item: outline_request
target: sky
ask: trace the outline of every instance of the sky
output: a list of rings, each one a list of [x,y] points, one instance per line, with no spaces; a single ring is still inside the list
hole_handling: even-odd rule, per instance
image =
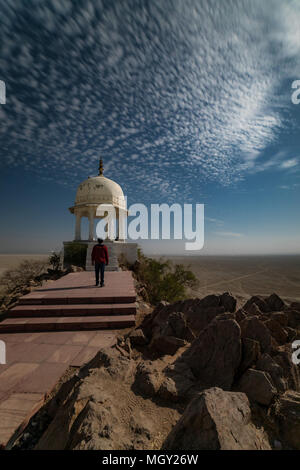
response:
[[[199,254],[300,254],[300,227],[299,206],[300,184],[300,106],[292,102],[292,83],[300,78],[300,1],[296,0],[127,0],[106,1],[102,0],[0,0],[0,79],[6,84],[6,104],[0,104],[0,208],[1,212],[0,253],[41,253],[60,249],[63,240],[72,240],[74,235],[74,218],[67,209],[73,205],[78,184],[89,176],[97,174],[99,158],[104,160],[104,174],[121,185],[130,205],[134,203],[205,204],[205,247]],[[145,252],[184,254],[184,243],[179,241],[155,241],[142,243]]]

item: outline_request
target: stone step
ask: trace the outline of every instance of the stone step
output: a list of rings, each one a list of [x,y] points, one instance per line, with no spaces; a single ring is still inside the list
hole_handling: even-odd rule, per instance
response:
[[[79,304],[45,305],[18,305],[9,311],[9,318],[36,317],[40,317],[75,316],[80,316],[86,315],[90,316],[111,315],[127,315],[136,313],[136,306],[135,301],[131,303],[118,303],[96,304]]]
[[[36,291],[34,293],[24,296],[19,299],[18,305],[22,306],[35,305],[70,305],[95,304],[99,305],[106,304],[130,304],[136,302],[136,296],[134,293],[128,292],[128,295],[113,296],[108,294],[101,296],[96,294],[92,297],[81,296],[77,295],[71,296],[57,296],[53,295],[50,297],[45,296],[41,296],[36,293],[36,295],[33,295]]]
[[[47,331],[75,331],[90,330],[113,329],[127,328],[135,325],[135,315],[102,315],[100,316],[86,316],[82,317],[74,316],[49,317],[41,318],[28,317],[20,318],[8,318],[0,323],[0,333],[40,332]]]

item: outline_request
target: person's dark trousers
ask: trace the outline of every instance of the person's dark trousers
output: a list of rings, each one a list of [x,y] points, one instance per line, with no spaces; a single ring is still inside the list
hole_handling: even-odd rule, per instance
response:
[[[96,284],[99,284],[99,273],[100,271],[101,280],[100,282],[102,286],[104,283],[104,278],[105,264],[106,263],[102,262],[97,263],[96,261],[95,266]]]

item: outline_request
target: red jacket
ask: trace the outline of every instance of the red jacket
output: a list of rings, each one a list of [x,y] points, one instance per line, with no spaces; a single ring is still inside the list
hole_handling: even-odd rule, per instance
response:
[[[104,245],[100,245],[98,244],[93,247],[91,258],[92,256],[92,262],[100,263],[103,262],[107,264],[108,264],[109,260],[107,247]]]

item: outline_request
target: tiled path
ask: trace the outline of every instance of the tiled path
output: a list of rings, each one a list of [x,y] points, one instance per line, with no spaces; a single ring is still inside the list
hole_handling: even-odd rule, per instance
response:
[[[17,430],[23,427],[31,416],[39,409],[48,393],[52,390],[69,366],[81,366],[95,356],[99,348],[112,345],[116,337],[116,330],[94,330],[88,331],[68,331],[9,333],[0,333],[0,339],[6,343],[6,365],[0,365],[0,446],[4,447]],[[98,299],[97,302],[109,302],[113,304],[119,295],[134,296],[133,281],[120,273],[107,273],[107,287],[101,288],[92,287],[93,278],[92,273],[73,273],[52,283],[47,283],[45,287],[23,297],[23,301],[29,298],[33,299],[41,296],[53,299],[59,297],[59,304],[72,303],[75,295],[77,304],[84,298],[84,302]]]
[[[0,365],[0,445],[4,446],[20,425],[28,419],[43,403],[46,396],[53,388],[69,366],[81,366],[95,356],[99,348],[112,345],[115,340],[115,332],[111,330],[104,331],[23,333],[0,334],[0,339],[6,342],[6,365]]]

